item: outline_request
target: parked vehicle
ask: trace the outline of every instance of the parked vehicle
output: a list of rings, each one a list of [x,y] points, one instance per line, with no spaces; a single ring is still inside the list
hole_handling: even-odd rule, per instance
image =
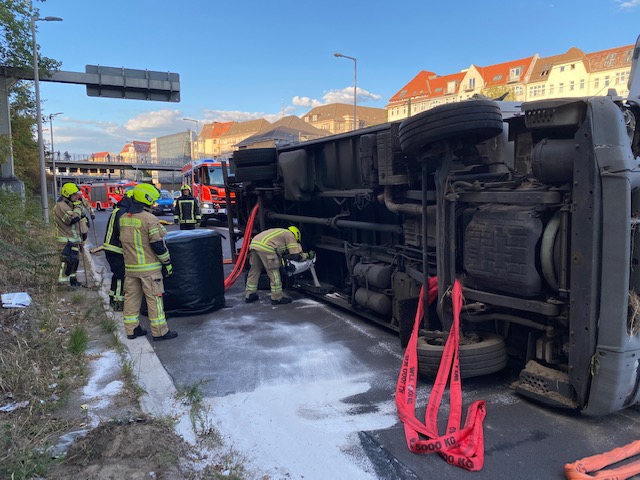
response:
[[[201,226],[205,226],[210,219],[214,219],[221,220],[226,219],[227,211],[227,205],[225,193],[225,185],[221,162],[216,160],[208,159],[200,159],[188,163],[182,169],[183,182],[191,186],[192,194],[199,200],[201,215]],[[235,203],[235,194],[231,193],[231,204]],[[228,172],[229,166],[226,167]]]
[[[160,197],[155,203],[153,208],[153,212],[155,215],[172,214],[174,206],[174,199],[171,193],[168,190],[162,189],[160,191]]]
[[[134,182],[115,183],[107,182],[98,182],[100,183],[84,184],[80,184],[79,187],[83,193],[83,194],[90,202],[93,208],[99,211],[114,207],[121,199],[127,188],[131,188],[137,184]]]
[[[317,251],[316,273],[322,287],[299,280],[298,285],[308,293],[399,332],[403,345],[409,339],[421,287],[429,276],[438,276],[439,301],[424,316],[418,346],[420,373],[435,375],[452,318],[450,291],[456,278],[461,284],[465,299],[461,321],[460,365],[462,378],[497,373],[509,364],[520,372],[515,387],[521,395],[552,406],[579,410],[587,415],[603,415],[640,403],[640,235],[635,235],[640,221],[640,79],[637,69],[640,39],[635,48],[628,100],[613,96],[552,99],[518,104],[479,99],[443,105],[405,120],[253,154],[234,153],[238,207],[240,225],[244,225],[254,204],[261,204],[258,229],[294,224],[300,228],[305,249]]]

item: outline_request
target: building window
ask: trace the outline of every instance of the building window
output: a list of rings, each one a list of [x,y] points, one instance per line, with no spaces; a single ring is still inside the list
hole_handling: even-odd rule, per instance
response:
[[[579,88],[582,90],[584,90],[585,86],[585,81],[586,80],[582,79],[580,80],[580,84]]]
[[[608,54],[604,62],[604,65],[607,66],[612,66],[615,62],[615,61],[617,54],[615,53],[610,53],[612,54]]]
[[[623,84],[627,82],[628,74],[630,72],[626,71],[623,71],[625,72],[617,72],[616,74],[616,78],[615,83],[618,84]]]
[[[563,93],[564,87],[564,83],[560,83],[559,86],[558,92],[559,94]]]
[[[468,85],[468,89],[475,89],[475,78],[469,78]]]
[[[517,81],[519,80],[522,73],[522,67],[512,67],[511,69],[510,67],[509,77],[509,81]]]
[[[599,78],[595,78],[594,83],[594,88],[597,89],[599,88],[599,82],[600,82]]]
[[[569,91],[574,91],[575,89],[575,83],[574,81],[570,81],[569,84]]]
[[[560,66],[560,72],[564,72],[565,70],[565,66]]]
[[[604,81],[605,85],[604,86],[606,87],[610,85],[610,78],[608,75],[604,77]]]
[[[304,121],[308,123],[309,122],[309,118],[310,117],[306,116],[304,117]]]
[[[549,87],[549,95],[553,95],[554,93],[554,84],[551,84]]]
[[[541,76],[546,76],[548,75],[552,65],[550,64],[547,64],[543,65],[540,75]]]
[[[521,86],[516,86],[515,85],[514,92],[516,96],[521,96],[523,93],[523,87]]]
[[[545,85],[536,85],[532,87],[530,87],[530,95],[531,97],[535,97],[544,96],[545,92]]]
[[[629,50],[628,50],[625,55],[625,59],[624,62],[627,63],[631,62],[632,55],[633,53],[633,49]]]
[[[312,117],[312,121],[314,122],[318,120],[318,115],[316,114],[315,113]]]
[[[503,77],[502,74],[498,74],[493,77],[493,81],[496,82],[497,82],[501,81]]]

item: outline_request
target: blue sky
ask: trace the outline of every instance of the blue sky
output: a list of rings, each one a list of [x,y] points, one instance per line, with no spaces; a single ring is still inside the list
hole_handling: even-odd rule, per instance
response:
[[[54,121],[54,149],[76,154],[119,150],[130,140],[148,141],[152,138],[195,128],[195,123],[181,120],[184,116],[206,124],[213,121],[243,121],[262,117],[275,122],[283,112],[300,116],[318,104],[353,101],[353,61],[332,56],[335,51],[357,58],[358,105],[380,108],[422,69],[446,76],[474,65],[485,66],[538,54],[545,56],[563,53],[573,46],[591,52],[635,43],[640,30],[640,0],[510,0],[439,2],[424,0],[398,1],[302,0],[246,1],[184,0],[180,2],[141,0],[110,0],[106,3],[83,0],[50,0],[37,4],[41,15],[62,17],[64,22],[38,22],[37,38],[42,54],[62,61],[61,70],[83,72],[86,64],[175,72],[181,76],[181,102],[175,103],[86,97],[85,86],[41,82],[44,115],[63,111]]]

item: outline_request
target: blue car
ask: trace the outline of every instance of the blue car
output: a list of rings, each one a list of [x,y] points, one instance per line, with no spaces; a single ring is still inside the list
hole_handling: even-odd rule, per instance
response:
[[[160,192],[160,197],[154,205],[153,212],[155,215],[172,214],[174,206],[174,198],[168,190],[161,189]]]

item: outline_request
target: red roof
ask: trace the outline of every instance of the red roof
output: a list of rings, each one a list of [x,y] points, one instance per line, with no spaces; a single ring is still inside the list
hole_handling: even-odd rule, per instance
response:
[[[389,101],[390,103],[407,100],[407,98],[425,95],[429,95],[432,91],[430,84],[432,80],[438,77],[435,73],[423,70],[417,74],[414,78],[392,97]]]
[[[520,82],[532,64],[534,57],[533,56],[485,67],[476,67],[478,71],[482,76],[485,83],[484,87],[505,86],[510,83]],[[510,74],[512,69],[520,68],[520,75],[516,78],[510,79]]]

